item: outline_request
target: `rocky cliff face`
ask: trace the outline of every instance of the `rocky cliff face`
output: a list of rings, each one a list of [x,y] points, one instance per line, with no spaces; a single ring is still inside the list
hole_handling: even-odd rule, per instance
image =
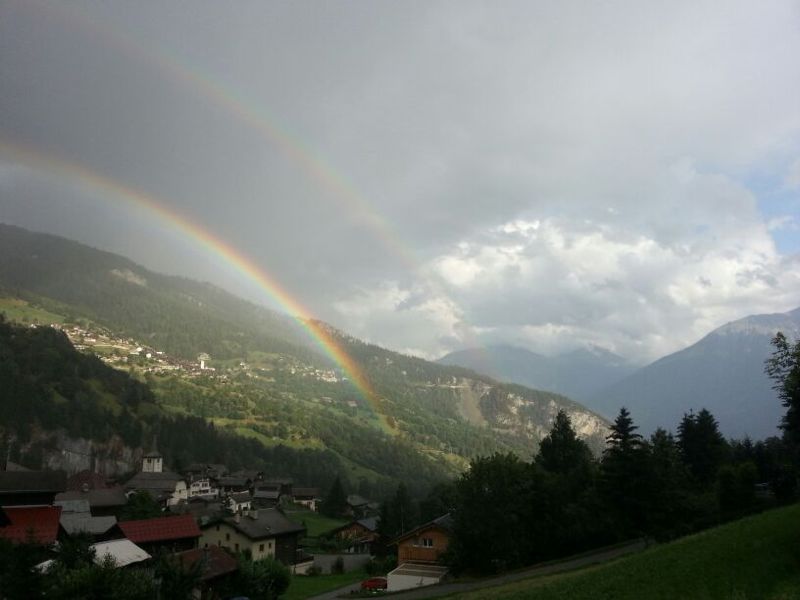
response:
[[[460,414],[467,420],[478,425],[487,425],[496,431],[523,435],[537,443],[549,433],[553,420],[560,409],[564,409],[570,418],[577,434],[588,443],[594,452],[599,454],[605,446],[605,439],[609,432],[609,424],[601,417],[570,401],[566,398],[553,394],[520,388],[515,388],[511,391],[505,386],[494,386],[482,381],[462,377],[453,388],[456,394]]]
[[[117,435],[102,443],[82,438],[68,437],[64,431],[35,431],[27,442],[21,443],[13,437],[8,438],[12,445],[19,450],[20,461],[31,467],[54,470],[63,470],[69,475],[89,469],[108,477],[119,476],[137,470],[141,462],[142,448],[133,449],[125,445]]]

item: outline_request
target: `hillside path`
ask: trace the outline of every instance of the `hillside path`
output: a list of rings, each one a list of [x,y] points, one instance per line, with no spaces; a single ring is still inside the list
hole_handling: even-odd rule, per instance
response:
[[[439,597],[457,593],[464,593],[505,584],[529,578],[573,570],[609,561],[623,556],[641,551],[651,545],[647,540],[639,539],[624,545],[599,550],[561,561],[544,564],[486,579],[449,583],[413,589],[405,591],[382,595],[382,597],[389,597],[404,600],[416,600]],[[346,597],[351,591],[359,589],[359,582],[327,593],[310,598],[309,600],[333,600],[342,596]]]

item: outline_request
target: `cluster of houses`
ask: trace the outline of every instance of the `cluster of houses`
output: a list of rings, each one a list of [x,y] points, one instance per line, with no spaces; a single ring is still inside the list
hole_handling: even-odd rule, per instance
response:
[[[63,331],[78,350],[95,352],[106,364],[118,367],[125,367],[132,362],[138,362],[144,372],[157,373],[180,372],[189,377],[210,377],[223,382],[228,380],[228,375],[216,372],[216,368],[210,365],[211,356],[202,352],[195,361],[179,359],[130,338],[118,336],[107,330],[99,328],[87,328],[76,324],[62,325],[54,322],[51,327]],[[293,375],[312,378],[329,383],[339,383],[345,380],[334,369],[323,369],[300,364],[287,367],[287,371]],[[228,371],[241,372],[250,377],[258,376],[260,369],[253,370],[244,362],[239,362],[238,367],[228,368]],[[35,323],[29,327],[38,327]]]
[[[63,472],[27,470],[12,463],[0,475],[0,537],[17,543],[32,542],[51,547],[67,537],[82,534],[90,535],[98,562],[110,554],[118,568],[146,567],[156,554],[171,553],[186,569],[202,560],[199,597],[207,597],[219,582],[233,575],[239,566],[233,554],[246,551],[255,560],[271,556],[289,567],[296,574],[306,574],[314,564],[314,557],[306,553],[301,544],[306,534],[305,526],[291,521],[280,507],[286,503],[300,504],[316,512],[321,498],[317,488],[295,487],[289,479],[266,479],[261,471],[229,472],[223,464],[191,464],[182,476],[164,469],[163,457],[157,451],[143,455],[140,471],[122,485],[111,483],[99,474],[87,470],[67,478]],[[422,525],[394,540],[384,540],[379,533],[378,504],[358,495],[349,495],[346,510],[352,521],[330,532],[345,553],[381,555],[396,545],[399,567],[387,575],[389,591],[441,582],[447,571],[438,561],[449,543],[450,515]],[[163,509],[162,517],[119,521],[132,494],[145,493]]]
[[[184,477],[163,469],[163,458],[156,452],[144,455],[140,472],[122,485],[112,484],[99,474],[85,471],[67,478],[62,471],[32,471],[10,463],[0,474],[0,538],[16,543],[32,543],[52,547],[65,538],[81,534],[90,536],[98,562],[110,554],[118,568],[146,567],[155,556],[163,553],[172,554],[185,569],[202,560],[199,597],[206,597],[221,580],[233,575],[239,567],[234,554],[247,551],[254,560],[271,556],[302,575],[313,565],[313,557],[304,552],[300,543],[306,532],[305,527],[291,521],[278,506],[286,497],[314,508],[319,500],[317,489],[293,488],[289,480],[266,481],[262,473],[252,472],[228,474],[223,465],[192,465]],[[128,503],[129,496],[143,491],[163,508],[163,517],[119,521]]]

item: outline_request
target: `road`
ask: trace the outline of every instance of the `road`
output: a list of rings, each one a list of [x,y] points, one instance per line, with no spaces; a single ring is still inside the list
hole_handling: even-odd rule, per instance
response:
[[[588,566],[605,562],[646,549],[648,545],[647,540],[638,540],[625,545],[603,549],[597,551],[561,561],[544,564],[486,579],[447,583],[388,594],[387,597],[396,598],[400,600],[416,600],[432,598],[458,593],[464,593],[514,582],[519,580],[573,570]],[[359,589],[359,582],[309,599],[310,600],[333,600],[339,597],[348,595],[351,591]]]

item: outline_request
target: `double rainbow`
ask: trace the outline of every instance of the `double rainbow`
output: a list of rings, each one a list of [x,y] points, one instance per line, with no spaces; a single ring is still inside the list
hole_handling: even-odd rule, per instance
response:
[[[337,364],[363,397],[376,410],[377,395],[361,368],[346,351],[330,330],[323,324],[315,319],[309,311],[268,273],[242,252],[194,221],[166,207],[163,201],[145,192],[129,187],[78,164],[41,153],[17,144],[11,144],[0,140],[0,154],[11,157],[15,162],[33,169],[57,175],[140,208],[171,229],[177,231],[203,249],[219,258],[233,270],[252,282],[272,300],[294,317],[320,349]]]

